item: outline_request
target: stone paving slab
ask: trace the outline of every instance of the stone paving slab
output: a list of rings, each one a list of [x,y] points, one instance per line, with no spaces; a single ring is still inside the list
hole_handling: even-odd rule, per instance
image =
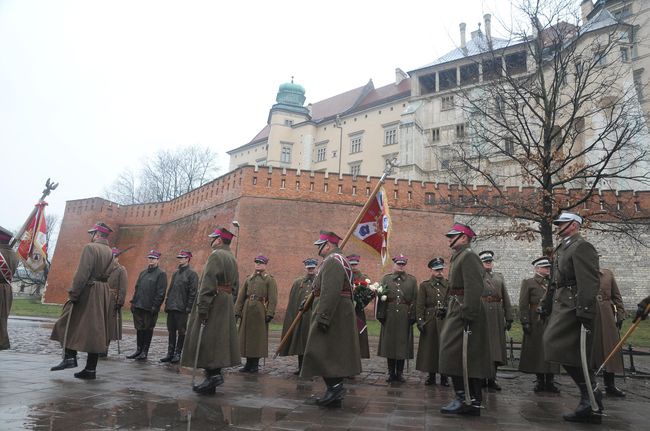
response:
[[[364,361],[364,374],[345,382],[348,392],[341,409],[325,409],[303,403],[313,394],[322,394],[323,384],[320,379],[308,380],[294,376],[295,358],[268,359],[265,369],[258,375],[243,375],[235,369],[225,370],[225,382],[214,396],[198,396],[191,389],[190,370],[179,370],[177,366],[160,364],[157,360],[163,352],[144,363],[136,363],[117,356],[113,344],[108,359],[99,362],[96,381],[79,381],[72,376],[86,361],[80,354],[80,367],[52,373],[48,368],[60,361],[60,349],[46,339],[52,323],[9,322],[13,350],[0,352],[1,373],[0,382],[0,430],[40,429],[57,430],[87,429],[234,430],[566,430],[586,429],[637,430],[647,429],[647,415],[650,397],[650,380],[628,379],[619,385],[629,393],[625,400],[605,398],[606,416],[601,426],[577,425],[564,422],[560,417],[577,405],[577,393],[566,376],[559,377],[562,394],[532,394],[532,376],[513,372],[500,372],[501,393],[485,393],[485,407],[480,418],[442,416],[438,410],[452,398],[451,389],[438,386],[424,387],[422,373],[411,370],[405,384],[389,384],[384,381],[384,360],[379,357]],[[132,335],[127,334],[123,345],[133,344]],[[15,338],[20,335],[30,337],[31,341]]]

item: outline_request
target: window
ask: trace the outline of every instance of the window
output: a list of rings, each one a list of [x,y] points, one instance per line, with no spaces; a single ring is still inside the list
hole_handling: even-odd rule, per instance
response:
[[[621,61],[624,62],[628,62],[629,60],[629,51],[627,47],[621,47],[620,49]]]
[[[294,122],[294,120],[286,119],[284,121],[284,125],[287,126],[292,126]]]
[[[434,128],[436,129],[431,129],[432,135],[432,142],[439,142],[440,140],[440,129],[438,128]]]
[[[643,93],[644,88],[643,79],[642,74],[643,76],[643,69],[637,69],[639,70],[634,70],[633,75],[633,79],[635,87],[639,100],[643,100],[644,96],[644,91]]]
[[[362,136],[355,136],[351,138],[350,143],[350,153],[352,154],[361,152],[361,150]]]
[[[473,63],[468,65],[462,66],[460,68],[460,75],[461,85],[467,85],[479,82],[479,69],[478,64]]]
[[[350,174],[354,176],[356,176],[360,175],[361,167],[361,162],[357,162],[355,163],[351,163],[350,166]]]
[[[607,55],[606,57],[606,52],[602,51],[600,51],[595,54],[594,62],[595,61],[596,66],[604,66],[606,65],[606,61]]]
[[[397,144],[397,129],[398,128],[394,127],[393,128],[385,129],[385,136],[384,145],[390,145]]]
[[[522,51],[505,56],[506,72],[508,75],[512,75],[521,73],[526,72],[527,68],[526,62],[527,60],[526,51]]]
[[[290,145],[282,145],[281,150],[281,154],[280,161],[283,163],[291,163],[291,156],[292,146]]]
[[[454,69],[450,69],[438,72],[439,82],[439,91],[447,90],[453,88],[457,86],[457,72],[455,68]]]
[[[514,153],[514,142],[512,139],[508,138],[506,138],[504,148],[504,153],[508,155],[513,155]]]
[[[454,107],[454,98],[453,94],[448,96],[443,96],[441,99],[441,110],[446,110],[453,109]]]
[[[498,78],[502,75],[502,60],[500,57],[493,59],[485,60],[482,62],[482,66],[483,80],[486,81]]]
[[[464,123],[460,124],[457,124],[456,127],[456,135],[455,133],[456,138],[460,139],[465,137],[466,136],[465,125]]]
[[[316,149],[316,162],[320,162],[325,161],[326,157],[326,146],[321,146]]]

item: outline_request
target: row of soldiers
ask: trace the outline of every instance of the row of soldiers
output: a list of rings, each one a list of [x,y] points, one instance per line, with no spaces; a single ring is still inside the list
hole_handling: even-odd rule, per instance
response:
[[[380,293],[377,317],[382,324],[379,353],[388,358],[389,378],[400,380],[403,355],[412,357],[412,338],[406,337],[406,347],[390,342],[391,327],[400,331],[417,323],[425,338],[432,320],[440,323],[438,372],[451,378],[457,397],[440,411],[444,413],[480,415],[482,381],[495,378],[495,369],[489,343],[489,328],[486,303],[497,301],[483,301],[486,273],[485,262],[469,247],[476,235],[469,226],[457,223],[447,235],[452,254],[444,311],[439,314],[438,299],[433,303],[424,302],[414,316],[411,309],[418,296],[414,292],[414,282],[403,269],[408,262],[404,255],[396,256],[394,271],[382,279],[382,285],[388,288]],[[598,298],[598,256],[593,247],[578,234],[583,219],[574,214],[564,213],[555,221],[561,240],[554,257],[551,283],[536,313],[545,318],[542,338],[545,362],[562,365],[581,390],[581,400],[575,412],[564,417],[568,420],[599,423],[602,410],[602,394],[594,385],[592,367],[583,368],[580,359],[580,328],[593,332]],[[358,323],[353,299],[354,272],[351,264],[338,247],[341,238],[333,232],[322,231],[315,244],[322,260],[315,272],[312,288],[314,298],[300,372],[303,377],[322,376],[327,388],[325,394],[309,401],[322,406],[339,406],[345,394],[342,378],[361,372]],[[211,394],[223,381],[222,368],[240,365],[240,345],[237,332],[233,290],[239,279],[236,260],[229,247],[234,235],[224,228],[217,228],[210,236],[211,253],[203,271],[196,299],[191,309],[181,364],[205,369],[206,380],[192,388],[199,394]],[[62,315],[53,330],[52,339],[60,341],[66,350],[65,368],[76,366],[76,350],[89,352],[86,367],[75,377],[94,378],[97,358],[108,346],[111,297],[109,280],[115,270],[115,260],[106,240],[112,230],[102,222],[90,229],[91,243],[84,247]],[[441,271],[444,261],[434,259],[430,265],[435,272]],[[150,339],[148,332],[141,334],[143,351]],[[644,308],[640,306],[638,315],[642,317]],[[436,319],[427,321],[433,311]]]

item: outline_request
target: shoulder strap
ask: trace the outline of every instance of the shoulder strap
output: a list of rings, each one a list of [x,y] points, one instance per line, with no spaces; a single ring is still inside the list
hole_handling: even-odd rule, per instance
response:
[[[9,267],[9,266],[1,252],[0,253],[0,276],[4,279],[7,284],[11,284],[13,277],[12,271]]]

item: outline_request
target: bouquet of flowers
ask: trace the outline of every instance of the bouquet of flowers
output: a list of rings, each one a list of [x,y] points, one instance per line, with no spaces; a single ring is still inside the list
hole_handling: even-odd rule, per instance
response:
[[[353,301],[354,299],[355,308],[358,308],[362,309],[370,303],[376,294],[374,290],[372,290],[372,285],[370,284],[370,280],[366,278],[367,279],[355,279],[354,282]]]
[[[380,300],[380,301],[384,302],[389,298],[387,297],[388,291],[388,286],[386,286],[377,282],[376,282],[369,286],[370,290],[374,292],[374,293]]]

